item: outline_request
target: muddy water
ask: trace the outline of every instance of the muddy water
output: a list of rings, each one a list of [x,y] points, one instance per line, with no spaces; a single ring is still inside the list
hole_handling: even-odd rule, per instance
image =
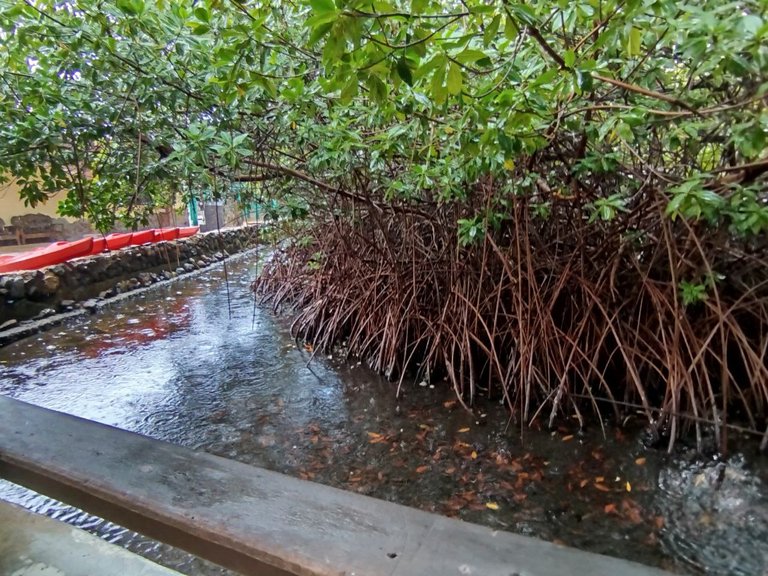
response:
[[[288,474],[482,524],[690,574],[765,574],[768,563],[768,475],[765,461],[747,449],[724,462],[680,452],[671,457],[644,448],[637,433],[611,428],[580,434],[566,426],[556,431],[519,431],[497,404],[487,404],[473,416],[458,407],[445,386],[410,383],[396,400],[393,386],[358,364],[327,356],[311,358],[311,351],[291,340],[284,322],[254,304],[247,289],[258,259],[255,255],[230,263],[228,291],[220,268],[153,290],[90,318],[0,349],[0,394]],[[0,483],[0,497],[72,523],[186,574],[225,574],[223,569],[12,484]]]

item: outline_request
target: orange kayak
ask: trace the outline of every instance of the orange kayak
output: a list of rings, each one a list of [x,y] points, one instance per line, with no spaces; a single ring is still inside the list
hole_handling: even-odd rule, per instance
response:
[[[154,242],[169,241],[174,240],[179,237],[179,228],[167,228],[163,229],[154,229]]]
[[[74,258],[89,255],[93,247],[93,238],[89,237],[71,242],[57,242],[35,250],[12,255],[8,258],[0,259],[0,273],[24,270],[33,270],[61,263]]]
[[[182,227],[178,229],[179,233],[178,238],[185,238],[190,237],[198,233],[200,228],[199,226],[193,226],[191,227]]]

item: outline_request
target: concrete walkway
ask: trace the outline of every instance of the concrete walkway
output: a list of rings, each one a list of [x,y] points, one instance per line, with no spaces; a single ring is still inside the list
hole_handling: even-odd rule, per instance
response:
[[[0,576],[179,576],[176,572],[169,570],[102,540],[82,530],[69,526],[65,523],[29,512],[22,508],[0,501]]]

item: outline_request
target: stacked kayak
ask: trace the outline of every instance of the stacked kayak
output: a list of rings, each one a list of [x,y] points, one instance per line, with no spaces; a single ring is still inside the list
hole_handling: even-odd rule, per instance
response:
[[[198,233],[199,229],[199,226],[193,226],[189,227],[182,227],[178,228],[179,232],[179,238],[181,239],[190,237]]]
[[[32,270],[64,262],[70,259],[89,255],[93,247],[93,238],[88,237],[74,242],[58,242],[27,252],[0,256],[0,273],[21,270]]]
[[[154,232],[155,233],[154,240],[155,242],[166,241],[171,241],[177,239],[179,236],[179,228],[168,228],[166,229],[155,229]]]
[[[150,229],[132,233],[130,238],[129,245],[136,246],[154,242],[155,240],[155,229]]]
[[[182,228],[151,229],[137,232],[112,234],[102,237],[88,237],[71,242],[61,241],[25,252],[0,255],[0,274],[8,272],[37,269],[62,263],[75,258],[96,255],[106,251],[118,250],[126,247],[164,241],[169,241],[192,236],[199,231],[199,227],[186,227]]]

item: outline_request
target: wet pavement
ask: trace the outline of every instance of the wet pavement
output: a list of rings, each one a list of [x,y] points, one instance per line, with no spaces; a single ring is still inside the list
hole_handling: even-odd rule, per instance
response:
[[[567,425],[555,431],[520,430],[497,403],[487,403],[470,415],[458,406],[445,384],[409,384],[398,400],[395,385],[370,372],[362,363],[333,355],[312,357],[311,346],[298,345],[289,335],[286,321],[254,304],[248,288],[257,268],[256,255],[229,262],[229,287],[220,267],[147,292],[96,314],[0,349],[0,393],[32,403],[306,479],[494,527],[690,574],[765,574],[768,563],[768,466],[745,439],[743,454],[722,462],[681,451],[672,456],[644,448],[638,430],[596,427],[583,435]],[[187,574],[223,574],[224,570],[114,525],[8,483],[2,483],[0,497],[66,521]]]
[[[120,548],[106,543],[96,537],[57,521],[27,511],[22,508],[0,501],[0,574],[15,576],[91,576],[95,574],[102,576],[178,576],[178,574]]]

